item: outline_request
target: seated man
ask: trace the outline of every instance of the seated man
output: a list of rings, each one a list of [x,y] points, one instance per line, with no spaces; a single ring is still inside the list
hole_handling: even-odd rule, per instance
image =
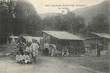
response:
[[[28,64],[32,62],[31,59],[30,55],[27,53],[25,55],[25,64]]]
[[[68,50],[69,49],[65,48],[63,49],[62,50],[62,56],[68,56],[69,54]]]

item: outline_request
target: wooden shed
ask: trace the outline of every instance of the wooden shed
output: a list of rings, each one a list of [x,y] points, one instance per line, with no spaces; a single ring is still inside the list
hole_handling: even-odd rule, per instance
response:
[[[94,53],[94,55],[100,56],[101,53],[103,55],[105,51],[107,51],[109,49],[110,35],[110,34],[104,33],[99,33],[91,32],[90,35],[92,35],[87,38],[86,39],[85,43],[85,47],[89,49],[90,52],[88,53],[91,54],[89,53],[93,51]]]
[[[67,55],[73,55],[71,56],[75,55],[79,55],[83,54],[85,50],[83,40],[85,40],[80,37],[71,33],[63,31],[43,31],[43,46],[44,50],[46,48],[45,45],[46,44],[54,44],[56,47],[57,51],[61,52],[62,54],[64,50],[65,52],[65,49],[69,51],[68,52],[69,54]]]
[[[96,46],[97,52],[97,56],[100,56],[102,50],[103,51],[107,51],[109,48],[110,36],[110,34],[104,33],[98,33],[92,32],[93,35],[96,35]]]
[[[7,40],[7,44],[13,44],[14,43],[15,44],[18,38],[18,36],[12,36],[14,35],[10,36],[9,37]]]

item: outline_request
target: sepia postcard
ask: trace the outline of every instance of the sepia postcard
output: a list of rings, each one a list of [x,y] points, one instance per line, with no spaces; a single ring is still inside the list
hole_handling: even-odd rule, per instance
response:
[[[110,73],[110,58],[109,60],[110,54],[109,55],[110,48],[110,30],[109,5],[110,1],[108,0],[0,0],[0,73]]]

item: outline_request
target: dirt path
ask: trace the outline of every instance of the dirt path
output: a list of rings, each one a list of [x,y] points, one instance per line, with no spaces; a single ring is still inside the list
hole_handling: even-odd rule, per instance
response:
[[[102,72],[97,72],[88,68],[86,68],[82,66],[76,64],[72,65],[68,64],[70,63],[66,63],[62,61],[61,61],[55,57],[38,57],[37,62],[38,60],[37,64],[24,65],[18,64],[12,60],[10,59],[0,59],[0,73],[100,73]]]

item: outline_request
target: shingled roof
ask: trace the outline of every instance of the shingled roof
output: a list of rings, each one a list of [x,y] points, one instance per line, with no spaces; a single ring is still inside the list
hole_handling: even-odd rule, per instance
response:
[[[67,40],[84,40],[84,39],[78,36],[68,32],[62,31],[42,31],[45,33],[54,37],[58,39]]]

